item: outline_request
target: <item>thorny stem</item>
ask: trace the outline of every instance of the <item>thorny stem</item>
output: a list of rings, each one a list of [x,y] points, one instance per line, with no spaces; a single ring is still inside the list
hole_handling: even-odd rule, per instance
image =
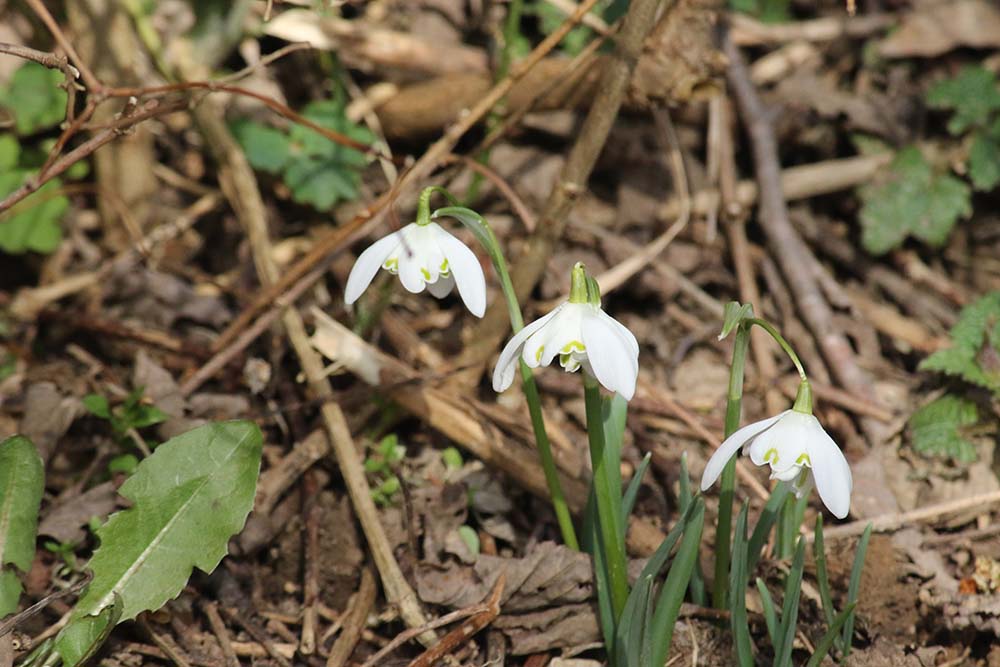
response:
[[[621,618],[629,593],[624,538],[624,529],[620,508],[620,489],[611,489],[612,472],[608,467],[604,454],[606,444],[600,390],[597,380],[584,371],[583,376],[584,382],[586,417],[593,474],[593,485],[597,506],[601,540],[606,558],[613,618]]]
[[[722,472],[716,536],[714,578],[713,585],[713,605],[720,610],[727,607],[729,572],[731,553],[731,530],[736,477],[736,466],[737,456],[732,457]],[[737,327],[730,374],[725,421],[725,437],[729,437],[739,428],[745,363],[750,337],[749,318]]]

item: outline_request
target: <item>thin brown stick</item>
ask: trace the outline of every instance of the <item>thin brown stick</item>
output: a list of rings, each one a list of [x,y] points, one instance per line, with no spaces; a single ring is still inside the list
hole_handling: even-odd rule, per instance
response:
[[[489,597],[487,609],[473,617],[446,635],[435,645],[409,663],[409,667],[433,667],[439,664],[442,659],[457,647],[491,623],[500,613],[500,600],[505,585],[506,573],[501,573]]]
[[[228,630],[219,613],[218,608],[215,602],[206,601],[202,603],[202,608],[208,619],[210,626],[218,641],[225,661],[225,667],[239,667],[239,660],[234,651]]]
[[[171,113],[185,108],[188,104],[183,99],[161,103],[148,104],[139,110],[124,116],[118,121],[68,153],[58,158],[47,171],[39,173],[0,201],[0,212],[5,211],[37,190],[44,184],[60,175],[77,162],[87,157],[103,146],[122,135],[127,128],[149,119]]]
[[[534,215],[508,182],[497,172],[486,165],[467,156],[451,155],[442,163],[446,164],[459,163],[489,180],[507,200],[513,210],[521,219],[522,223],[528,232],[532,232],[538,223]]]
[[[842,525],[829,527],[822,531],[825,540],[840,539],[861,535],[870,522],[873,532],[890,532],[909,525],[933,520],[945,515],[977,509],[985,511],[992,505],[1000,503],[1000,490],[976,495],[966,498],[939,503],[902,513],[892,512]],[[810,541],[815,537],[813,533],[808,533]]]
[[[316,641],[318,614],[320,553],[319,542],[320,518],[321,514],[319,504],[319,485],[313,470],[306,470],[303,476],[302,489],[304,498],[305,532],[305,558],[303,592],[303,615],[299,648],[302,655],[312,655],[317,650]]]
[[[222,611],[229,620],[241,626],[256,642],[262,646],[269,655],[282,667],[291,667],[291,662],[277,648],[274,642],[270,640],[265,632],[247,617],[232,610],[227,607],[221,607]]]
[[[76,66],[84,82],[92,94],[100,94],[104,87],[79,56],[59,26],[41,0],[25,0],[29,6],[36,15],[45,25],[59,46],[67,55],[70,61]]]
[[[73,78],[79,78],[80,74],[79,70],[69,63],[68,59],[64,56],[60,56],[52,53],[41,51],[24,46],[5,43],[0,43],[0,53],[4,53],[35,62],[51,69],[57,69],[67,74]]]
[[[375,579],[370,569],[366,567],[362,571],[361,581],[359,590],[352,596],[345,614],[341,617],[342,625],[341,633],[335,642],[326,661],[326,667],[342,667],[346,665],[362,633],[366,619],[371,610],[375,600]]]

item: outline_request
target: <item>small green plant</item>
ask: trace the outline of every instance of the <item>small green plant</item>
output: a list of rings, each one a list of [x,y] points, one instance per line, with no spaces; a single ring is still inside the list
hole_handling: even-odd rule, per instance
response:
[[[253,502],[261,459],[262,436],[255,423],[235,421],[207,424],[169,440],[138,465],[133,475],[121,486],[119,493],[131,503],[129,508],[111,515],[95,532],[101,543],[85,567],[94,575],[71,613],[68,623],[55,638],[42,643],[20,664],[31,667],[61,665],[75,667],[92,657],[118,622],[135,618],[142,611],[155,610],[180,593],[195,567],[210,574],[226,553],[229,539],[242,528]],[[0,498],[16,498],[15,522],[0,525],[8,534],[0,534],[0,545],[13,544],[20,550],[15,565],[21,570],[34,556],[34,524],[39,506],[25,483],[30,479],[40,498],[42,485],[40,460],[36,476],[23,474],[28,468],[9,466],[3,458],[8,441],[0,445]],[[70,569],[75,567],[74,546],[69,544],[46,543],[46,548],[62,557]],[[4,485],[6,470],[21,490],[12,495]],[[7,546],[3,546],[5,564],[8,560]]]
[[[291,192],[294,201],[311,205],[321,211],[326,211],[339,201],[356,199],[361,179],[361,171],[369,161],[363,152],[336,143],[302,125],[293,124],[286,131],[249,120],[241,120],[233,125],[234,133],[255,168],[281,177]],[[302,112],[305,117],[319,125],[338,132],[362,143],[371,143],[375,138],[368,130],[353,123],[346,117],[344,103],[338,100],[324,100],[310,103]]]
[[[442,460],[446,468],[450,470],[460,470],[464,463],[461,453],[455,447],[449,447],[441,452]]]
[[[364,467],[366,471],[373,479],[371,494],[374,501],[378,504],[384,506],[390,505],[401,486],[400,480],[395,472],[396,466],[405,458],[406,448],[398,442],[397,434],[389,434],[382,439],[364,462]]]
[[[76,549],[80,546],[73,542],[62,542],[47,540],[43,545],[46,550],[56,555],[63,563],[57,573],[60,576],[65,576],[80,571],[79,564],[76,555]]]
[[[940,81],[928,92],[927,101],[931,107],[953,111],[946,128],[953,136],[962,137],[968,149],[967,167],[969,177],[976,190],[989,191],[1000,185],[1000,90],[995,73],[977,65],[964,68],[953,78]]]
[[[977,423],[979,416],[975,403],[951,394],[947,394],[916,411],[909,420],[913,449],[926,457],[943,457],[962,462],[971,462],[976,460],[977,456],[975,445],[963,436],[962,429]]]
[[[789,0],[730,0],[729,5],[732,10],[750,15],[765,23],[777,23],[786,22],[791,19],[789,8],[790,4]]]
[[[0,90],[0,105],[8,109],[14,118],[14,127],[17,134],[24,136],[54,126],[63,120],[66,111],[67,97],[66,91],[59,86],[64,82],[64,76],[60,71],[51,69],[34,62],[26,62],[16,70],[7,87]]]
[[[140,387],[129,394],[120,405],[112,408],[105,396],[94,394],[87,395],[82,401],[85,408],[93,415],[103,419],[108,420],[118,442],[136,444],[130,434],[133,429],[139,429],[161,423],[167,419],[167,415],[145,398],[144,393],[144,388]]]
[[[876,255],[885,253],[900,246],[910,235],[932,246],[943,246],[958,219],[971,215],[971,189],[959,179],[935,168],[916,147],[911,146],[899,152],[887,169],[877,181],[858,189],[863,205],[860,215],[862,226],[862,243],[866,250]]]
[[[1000,291],[993,291],[963,308],[958,321],[950,330],[951,347],[933,353],[920,364],[919,369],[939,372],[958,377],[967,382],[987,389],[1000,398]]]

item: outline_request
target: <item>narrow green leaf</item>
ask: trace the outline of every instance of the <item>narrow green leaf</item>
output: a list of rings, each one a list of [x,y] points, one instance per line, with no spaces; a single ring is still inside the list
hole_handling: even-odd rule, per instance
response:
[[[626,526],[628,519],[634,507],[641,484],[643,478],[647,470],[650,463],[652,454],[648,452],[643,458],[636,470],[625,491],[622,502],[622,519]]]
[[[854,607],[857,603],[865,557],[872,530],[872,524],[868,523],[859,541],[852,568],[848,591],[848,607],[851,611],[844,622],[843,633],[841,638],[842,644],[842,658],[845,662],[851,650],[853,636],[854,622]]]
[[[780,511],[790,490],[788,483],[781,482],[775,488],[767,502],[750,539],[748,547],[747,573],[753,573],[760,558],[761,552],[768,539],[771,530],[776,522]]]
[[[708,603],[706,587],[700,559],[698,559],[691,577],[690,586],[691,601],[695,604],[703,607]],[[687,463],[687,453],[683,452],[680,463],[679,496],[679,506],[682,513],[686,511],[693,499]]]
[[[841,613],[836,616],[828,630],[816,645],[815,650],[806,667],[819,667],[823,659],[829,652],[834,643],[837,641],[839,633],[843,626],[853,615],[856,603],[849,603]],[[845,654],[842,660],[846,660]]]
[[[655,630],[652,649],[653,665],[664,665],[668,654],[674,628],[685,593],[689,586],[691,576],[698,558],[704,519],[704,502],[700,497],[693,501],[693,510],[684,524],[684,534],[657,600],[651,628]]]
[[[730,605],[730,620],[738,664],[742,667],[753,667],[752,641],[750,635],[745,597],[748,580],[747,561],[747,523],[748,505],[744,503],[738,516],[734,535],[733,554],[730,565],[729,599]]]
[[[646,620],[648,616],[653,597],[652,592],[654,581],[653,576],[646,576],[637,581],[634,590],[634,597],[630,595],[631,608],[626,604],[627,615],[624,611],[617,632],[619,638],[615,643],[616,667],[629,667],[643,665],[642,654],[644,646],[648,646],[649,642],[650,629]]]
[[[816,563],[818,583],[823,610],[828,627],[832,625],[836,612],[832,601],[825,554],[825,547],[823,533],[823,521],[822,514],[817,514],[814,534],[813,551],[814,559]]]
[[[0,442],[0,619],[16,611],[21,589],[20,582],[15,572],[7,567],[12,566],[22,572],[28,571],[34,558],[38,513],[44,486],[44,474],[43,463],[33,444],[24,436],[14,436]]]
[[[805,547],[805,541],[800,536],[793,560],[792,566],[787,576],[780,622],[779,643],[775,648],[775,667],[792,667],[792,653],[797,623],[798,611],[804,565]]]
[[[768,633],[772,646],[776,645],[778,628],[778,621],[772,596],[765,583],[761,578],[756,577],[756,586],[760,595]]]
[[[251,422],[235,421],[205,425],[169,440],[141,463],[118,492],[133,503],[129,509],[113,514],[97,532],[101,544],[88,565],[94,576],[85,594],[78,602],[69,626],[99,613],[121,597],[121,620],[133,619],[141,611],[157,609],[180,592],[195,566],[207,573],[211,573],[226,553],[228,540],[241,529],[252,506],[261,459],[262,437],[258,427]]]
[[[607,570],[606,554],[603,549],[598,521],[596,498],[592,485],[584,513],[582,524],[582,546],[584,551],[592,556],[594,563],[595,590],[598,604],[598,617],[605,643],[608,647],[613,646],[620,619],[615,619],[610,593],[609,574]]]

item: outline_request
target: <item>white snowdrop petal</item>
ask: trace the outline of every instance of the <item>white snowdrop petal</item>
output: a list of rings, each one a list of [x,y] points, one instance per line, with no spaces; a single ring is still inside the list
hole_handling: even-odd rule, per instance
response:
[[[547,317],[545,326],[540,328],[525,340],[521,354],[522,358],[529,367],[534,368],[539,367],[542,356],[549,347],[549,341],[558,335],[564,325],[565,310],[572,304],[565,302],[555,308]]]
[[[486,287],[485,278],[482,267],[474,252],[458,239],[435,223],[430,223],[427,227],[431,227],[435,235],[437,245],[441,248],[444,257],[448,262],[451,273],[463,301],[471,313],[478,317],[483,317],[486,306]]]
[[[558,317],[547,328],[548,333],[544,341],[544,350],[540,358],[537,355],[537,351],[533,346],[534,341],[529,342],[530,351],[539,366],[548,366],[565,349],[573,348],[579,351],[580,347],[585,347],[582,336],[582,323],[586,312],[594,308],[586,304],[566,303]],[[526,355],[529,348],[526,345]]]
[[[850,507],[850,498],[853,487],[853,480],[849,465],[842,451],[817,421],[811,439],[809,447],[813,476],[820,498],[833,515],[843,520],[848,514]]]
[[[627,344],[608,322],[597,316],[595,308],[594,313],[583,315],[580,328],[590,364],[598,381],[609,390],[619,393],[627,400],[631,400],[634,394],[637,376],[635,368],[632,364],[632,354]]]
[[[353,304],[367,288],[384,262],[393,252],[399,244],[401,231],[397,231],[390,234],[377,241],[361,253],[354,265],[346,283],[344,296],[346,305]]]
[[[721,474],[727,462],[749,441],[768,429],[787,413],[787,411],[770,418],[755,422],[741,428],[725,439],[709,459],[704,471],[701,484],[702,491],[706,490],[714,484]]]
[[[771,429],[774,434],[771,445],[775,452],[769,462],[773,470],[780,473],[794,466],[811,465],[811,461],[808,455],[809,449],[809,444],[813,437],[813,426],[819,428],[818,422],[813,415],[794,411],[790,412]]]
[[[494,391],[501,392],[507,389],[513,382],[517,364],[517,360],[526,340],[546,325],[557,313],[560,307],[558,307],[546,315],[528,324],[513,336],[500,353],[494,372],[492,382]]]
[[[625,342],[632,354],[632,360],[637,372],[638,368],[639,345],[633,333],[626,327],[617,320],[606,313],[602,310],[598,310],[598,315],[603,321],[608,322]]]
[[[431,283],[427,283],[426,288],[434,296],[440,299],[450,294],[455,284],[455,280],[453,275],[449,275],[445,277],[438,277],[436,281]]]
[[[403,287],[408,291],[412,293],[419,293],[424,290],[426,282],[421,270],[422,266],[422,261],[417,249],[411,242],[409,250],[405,247],[401,248],[398,254],[398,276]]]

